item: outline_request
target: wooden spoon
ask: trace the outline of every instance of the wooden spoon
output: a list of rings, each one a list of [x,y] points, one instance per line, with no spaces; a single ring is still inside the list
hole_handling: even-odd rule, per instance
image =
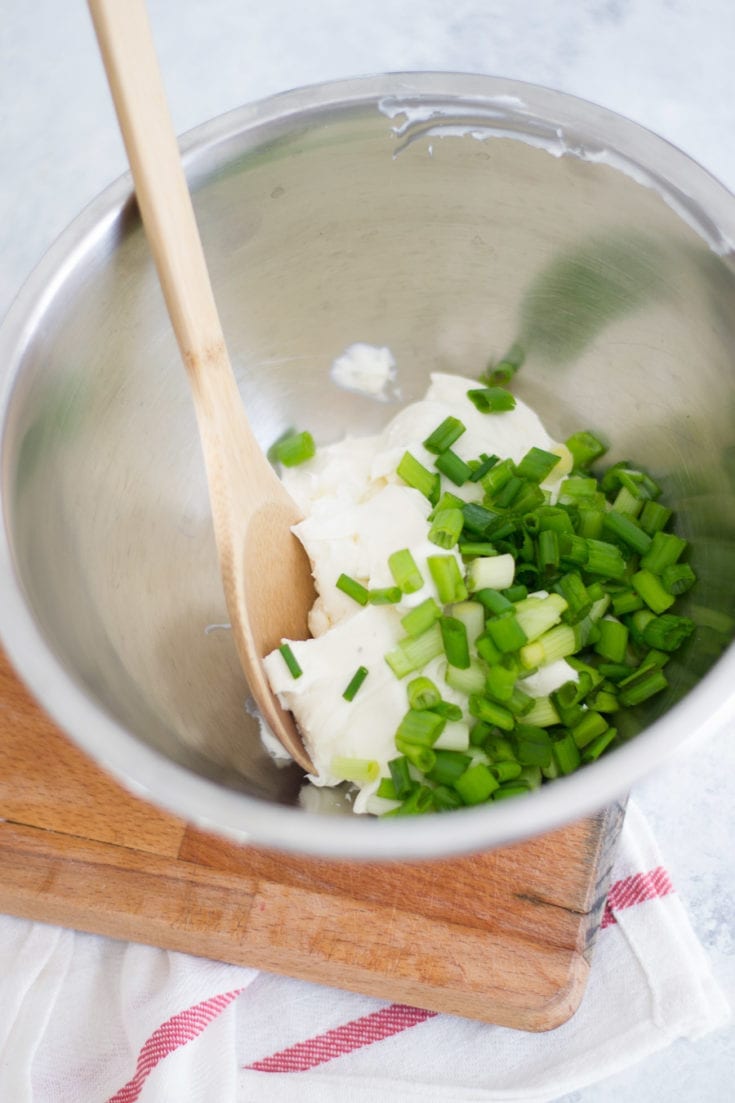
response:
[[[268,725],[295,760],[309,772],[314,770],[292,717],[271,693],[261,659],[285,638],[307,638],[307,614],[315,596],[308,558],[290,528],[301,515],[262,452],[248,423],[228,356],[159,69],[143,0],[88,0],[133,176],[138,203],[168,310],[191,386],[207,474],[214,530],[228,612],[239,657],[253,695]]]

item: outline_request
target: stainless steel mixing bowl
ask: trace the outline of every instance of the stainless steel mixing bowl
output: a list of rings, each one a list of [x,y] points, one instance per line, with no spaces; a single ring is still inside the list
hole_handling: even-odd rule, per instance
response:
[[[671,689],[638,713],[642,733],[595,765],[524,798],[443,816],[386,821],[308,813],[294,806],[300,778],[295,768],[278,769],[263,751],[228,631],[207,629],[226,620],[191,400],[126,176],[111,186],[69,228],[37,269],[8,315],[1,333],[3,527],[0,550],[0,632],[16,668],[53,717],[90,754],[137,792],[200,824],[240,839],[313,853],[360,857],[422,857],[493,846],[577,817],[618,795],[689,737],[732,718],[735,656],[730,648],[734,610],[735,348],[735,199],[677,149],[633,123],[585,102],[533,86],[476,76],[420,73],[352,80],[286,93],[215,119],[184,139],[185,161],[226,334],[247,408],[264,448],[289,426],[309,427],[320,442],[378,429],[396,408],[340,390],[329,381],[331,361],[355,340],[391,347],[398,364],[402,401],[420,396],[432,368],[474,375],[516,341],[527,355],[516,386],[559,438],[582,426],[602,431],[613,443],[611,458],[632,457],[663,478],[700,576],[692,601],[698,634],[673,672]]]

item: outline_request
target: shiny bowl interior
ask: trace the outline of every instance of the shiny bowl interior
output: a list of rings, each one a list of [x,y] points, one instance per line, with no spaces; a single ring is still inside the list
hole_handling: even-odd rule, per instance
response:
[[[379,429],[398,407],[337,389],[329,379],[332,360],[355,340],[390,347],[397,362],[402,403],[421,396],[431,369],[475,375],[516,342],[527,356],[515,388],[559,439],[580,427],[597,429],[612,442],[611,459],[633,458],[663,479],[700,578],[690,606],[699,631],[672,670],[671,688],[634,717],[641,733],[597,764],[525,798],[446,816],[381,822],[308,813],[296,806],[300,771],[275,766],[263,749],[229,633],[219,580],[193,408],[126,176],[110,187],[68,228],[23,289],[0,333],[3,526],[0,551],[0,633],[17,670],[66,732],[132,789],[190,819],[233,837],[313,853],[359,857],[424,857],[497,845],[584,814],[620,794],[682,741],[732,717],[735,661],[728,647],[734,621],[735,339],[735,199],[679,150],[629,121],[588,103],[534,86],[477,76],[410,74],[359,79],[290,92],[213,120],[184,139],[185,161],[222,319],[246,407],[264,448],[290,426],[309,427],[320,442]]]

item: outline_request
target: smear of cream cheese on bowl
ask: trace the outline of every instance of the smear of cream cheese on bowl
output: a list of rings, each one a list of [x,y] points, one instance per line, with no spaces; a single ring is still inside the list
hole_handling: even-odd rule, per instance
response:
[[[541,487],[553,492],[572,464],[565,447],[552,440],[537,415],[518,398],[514,409],[489,416],[478,411],[466,395],[477,381],[436,372],[424,399],[407,406],[376,436],[346,439],[318,449],[313,459],[283,473],[284,484],[303,510],[305,519],[294,528],[312,563],[318,596],[308,620],[313,639],[288,642],[303,674],[294,679],[277,649],[264,659],[270,685],[285,707],[293,712],[316,771],[309,779],[316,786],[338,786],[342,780],[330,771],[334,757],[378,761],[381,777],[389,776],[388,762],[396,757],[395,732],[407,709],[406,680],[398,679],[384,658],[405,634],[400,619],[413,607],[438,594],[427,565],[427,557],[441,553],[453,556],[462,570],[459,550],[444,551],[428,540],[430,504],[426,496],[405,484],[395,471],[406,450],[429,468],[435,459],[422,443],[448,415],[458,418],[466,428],[452,448],[465,462],[489,451],[518,463],[532,446],[564,457]],[[391,605],[360,605],[335,586],[340,574],[346,574],[371,589],[395,585],[387,561],[392,552],[408,547],[425,581],[421,588]],[[540,697],[577,676],[576,671],[562,659],[518,683],[531,696]],[[444,683],[445,657],[434,658],[420,673],[441,687],[443,700],[462,706],[468,699]],[[374,811],[378,781],[357,783],[354,812]],[[459,488],[442,476],[442,487],[466,501],[481,498],[482,489],[470,481]],[[353,701],[345,700],[342,692],[361,665],[369,672]]]

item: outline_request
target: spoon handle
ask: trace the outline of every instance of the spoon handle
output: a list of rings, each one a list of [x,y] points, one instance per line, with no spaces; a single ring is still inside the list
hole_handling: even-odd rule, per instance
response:
[[[236,390],[209,276],[154,47],[144,0],[88,0],[90,9],[133,176],[138,204],[176,338],[196,393],[206,386],[209,392],[230,384]]]

